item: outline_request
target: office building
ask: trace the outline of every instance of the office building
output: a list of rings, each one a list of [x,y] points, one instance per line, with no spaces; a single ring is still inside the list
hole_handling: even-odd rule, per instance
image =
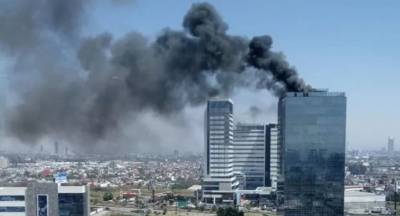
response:
[[[203,198],[206,203],[223,203],[232,204],[234,201],[234,197],[233,190],[238,189],[239,183],[234,175],[233,136],[234,125],[233,116],[233,101],[216,99],[208,101],[205,116],[205,159],[203,185]]]
[[[279,100],[278,118],[280,130],[279,140],[283,146],[283,177],[284,181],[285,211],[285,216],[340,216],[344,214],[344,173],[346,122],[346,98],[344,93],[336,93],[325,91],[314,91],[307,93],[288,93]]]
[[[88,187],[84,186],[70,186],[58,185],[54,183],[32,183],[24,187],[0,187],[0,215],[9,216],[84,216],[88,216],[90,212],[89,204],[90,200]]]
[[[394,148],[394,142],[395,142],[394,138],[390,137],[388,139],[388,145],[387,149],[389,153],[393,153],[395,149]]]
[[[278,181],[280,178],[282,170],[281,152],[281,146],[279,142],[278,141],[278,126],[275,124],[268,124],[266,127],[266,142],[270,147],[269,151],[266,151],[266,154],[269,154],[269,160],[266,160],[266,170],[267,176],[269,173],[269,178],[266,178],[265,186],[272,187],[273,190],[276,191],[278,187]]]
[[[234,131],[234,169],[235,173],[242,174],[244,177],[244,189],[249,190],[253,190],[258,187],[262,187],[269,183],[270,179],[269,176],[270,172],[269,168],[270,148],[269,143],[266,142],[266,125],[246,124],[237,124]]]
[[[0,187],[0,215],[9,216],[25,216],[25,208],[26,204],[25,203],[25,194],[26,188],[22,187]]]

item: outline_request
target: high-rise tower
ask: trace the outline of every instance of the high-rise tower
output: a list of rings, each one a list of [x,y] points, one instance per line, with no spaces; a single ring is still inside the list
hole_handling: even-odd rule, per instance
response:
[[[388,145],[387,149],[389,153],[393,153],[395,149],[394,148],[394,143],[395,141],[393,137],[389,137],[388,140]]]
[[[203,197],[206,202],[212,203],[233,202],[234,198],[232,191],[238,187],[238,183],[234,174],[233,138],[234,123],[233,118],[233,105],[232,100],[218,99],[208,101],[205,116],[205,160],[203,184]]]
[[[326,91],[314,91],[307,93],[288,93],[279,100],[278,118],[280,130],[279,140],[283,147],[283,172],[285,204],[285,216],[340,216],[344,214],[344,181],[346,122],[346,98],[344,93],[334,93]]]

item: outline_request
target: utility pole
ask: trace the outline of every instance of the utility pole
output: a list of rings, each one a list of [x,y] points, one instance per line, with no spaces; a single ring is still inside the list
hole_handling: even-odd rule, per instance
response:
[[[395,211],[394,215],[397,215],[397,181],[395,178],[395,182],[394,197],[394,207]]]

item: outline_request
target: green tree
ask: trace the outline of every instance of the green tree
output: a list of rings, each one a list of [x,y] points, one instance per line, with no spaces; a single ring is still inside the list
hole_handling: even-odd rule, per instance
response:
[[[366,173],[367,169],[368,168],[361,163],[353,163],[349,165],[348,168],[351,174],[356,175],[364,175]]]
[[[103,199],[104,201],[108,201],[113,199],[113,194],[110,192],[108,191],[103,194]]]
[[[244,213],[240,211],[236,208],[230,207],[226,208],[219,208],[217,211],[217,216],[244,216]]]

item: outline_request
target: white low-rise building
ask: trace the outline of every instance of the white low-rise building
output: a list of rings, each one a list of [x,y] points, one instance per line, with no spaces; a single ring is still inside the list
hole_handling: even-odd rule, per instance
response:
[[[385,203],[385,195],[382,194],[380,195],[373,193],[358,191],[354,191],[350,190],[345,192],[345,212],[350,215],[367,215],[373,211],[377,212],[381,211],[383,214],[386,210]]]

